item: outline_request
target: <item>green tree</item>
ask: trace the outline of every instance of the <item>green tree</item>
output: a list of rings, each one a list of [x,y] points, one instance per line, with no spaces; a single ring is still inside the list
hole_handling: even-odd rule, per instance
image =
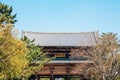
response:
[[[46,62],[47,63],[50,59],[51,61],[51,58],[47,57],[47,53],[43,53],[42,50],[41,46],[40,48],[39,45],[35,45],[34,42],[34,40],[32,40],[32,41],[25,36],[21,39],[21,40],[25,42],[26,42],[27,46],[28,50],[29,48],[29,53],[27,55],[27,59],[29,63],[29,67],[28,65],[23,71],[24,74],[23,75],[26,79],[32,74],[33,74],[42,68]]]
[[[12,14],[13,8],[5,4],[0,3],[0,26],[2,27],[6,27],[4,25],[8,24],[9,23],[13,24],[18,20],[14,19],[16,18],[16,14]]]

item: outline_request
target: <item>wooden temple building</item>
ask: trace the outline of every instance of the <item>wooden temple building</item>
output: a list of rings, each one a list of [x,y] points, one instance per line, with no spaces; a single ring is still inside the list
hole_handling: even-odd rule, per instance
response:
[[[49,63],[44,65],[44,67],[34,74],[33,77],[37,79],[35,80],[43,80],[40,78],[48,77],[49,79],[50,80],[57,80],[59,78],[65,78],[61,80],[72,80],[71,78],[76,76],[79,77],[84,77],[82,76],[86,75],[90,73],[86,73],[85,70],[87,70],[90,65],[93,62],[83,55],[87,54],[87,52],[91,51],[94,46],[96,45],[98,34],[98,32],[87,32],[69,33],[49,33],[35,32],[23,31],[23,36],[26,36],[31,40],[35,39],[35,44],[39,45],[39,46],[43,47],[43,52],[47,52],[49,56],[54,57],[55,57],[54,59],[49,62]],[[36,79],[32,79],[30,80],[34,80]]]

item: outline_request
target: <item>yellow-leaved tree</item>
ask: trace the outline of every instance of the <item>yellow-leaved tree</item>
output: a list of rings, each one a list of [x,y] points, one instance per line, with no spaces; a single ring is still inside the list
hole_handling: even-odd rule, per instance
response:
[[[18,79],[27,80],[30,76],[30,75],[34,74],[38,70],[40,70],[43,65],[50,60],[50,58],[46,58],[48,57],[44,54],[42,54],[41,48],[33,43],[34,41],[35,40],[31,41],[26,37],[25,37],[22,39],[21,40],[14,36],[16,34],[13,32],[14,24],[17,20],[15,20],[16,14],[12,15],[12,7],[9,6],[5,4],[0,3],[0,79],[8,80],[9,79]],[[33,64],[37,64],[37,66],[31,65]]]
[[[9,7],[8,5],[0,3],[0,78],[5,80],[10,79],[14,77],[19,77],[22,75],[20,74],[24,68],[28,65],[28,61],[26,57],[28,52],[28,50],[26,46],[26,43],[25,43],[17,38],[13,37],[12,33],[13,25],[14,27],[14,22],[16,22],[15,18],[16,14],[14,15],[12,15],[12,7]]]

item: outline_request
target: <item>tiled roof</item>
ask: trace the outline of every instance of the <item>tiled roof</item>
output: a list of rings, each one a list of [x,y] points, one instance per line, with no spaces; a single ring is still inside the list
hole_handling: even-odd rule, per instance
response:
[[[60,61],[54,60],[52,60],[48,63],[93,63],[93,61],[89,60],[82,60],[84,61],[80,60],[58,60]]]
[[[40,46],[95,46],[98,34],[97,36],[97,32],[85,32],[71,33],[50,33],[36,32],[23,31],[22,33],[22,37],[25,36],[26,36],[31,40],[35,39],[35,44],[38,44]]]

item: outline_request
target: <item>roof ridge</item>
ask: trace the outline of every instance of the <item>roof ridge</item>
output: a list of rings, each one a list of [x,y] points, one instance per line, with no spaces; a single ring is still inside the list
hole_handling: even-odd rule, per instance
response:
[[[84,32],[39,32],[27,31],[22,31],[23,33],[27,33],[40,34],[83,34],[92,33],[96,33],[97,31]]]

